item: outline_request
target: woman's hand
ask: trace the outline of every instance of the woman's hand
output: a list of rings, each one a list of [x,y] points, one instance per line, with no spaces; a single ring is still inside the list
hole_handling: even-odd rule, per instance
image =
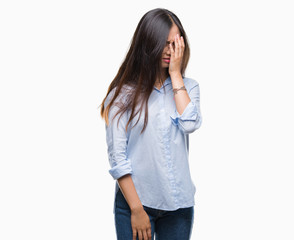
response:
[[[185,46],[183,36],[182,38],[182,35],[180,39],[179,35],[178,33],[175,37],[175,42],[174,40],[175,45],[175,49],[173,49],[172,45],[170,42],[170,47],[171,55],[169,67],[169,73],[170,75],[175,74],[181,74],[181,65]]]
[[[140,208],[140,209],[133,210],[131,213],[131,222],[133,234],[133,240],[136,240],[137,234],[139,240],[151,240],[152,235],[151,234],[151,225],[150,220],[148,215],[145,211],[144,208]]]

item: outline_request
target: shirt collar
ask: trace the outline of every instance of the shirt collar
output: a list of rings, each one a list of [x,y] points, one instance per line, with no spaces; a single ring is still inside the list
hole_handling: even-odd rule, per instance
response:
[[[165,86],[169,84],[171,84],[171,79],[169,75],[168,77],[165,81],[164,84]]]
[[[159,92],[163,87],[168,85],[171,84],[171,80],[170,76],[168,76],[161,87],[159,91],[155,86],[154,85],[154,89],[158,90]]]

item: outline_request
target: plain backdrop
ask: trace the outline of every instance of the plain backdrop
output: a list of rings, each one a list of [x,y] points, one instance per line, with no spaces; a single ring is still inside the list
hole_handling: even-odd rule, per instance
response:
[[[127,52],[132,36],[141,17],[152,8],[162,7],[171,10],[179,17],[187,33],[191,49],[191,56],[186,76],[198,80],[200,87],[200,102],[203,121],[201,128],[190,134],[190,162],[192,178],[196,187],[195,204],[195,215],[192,239],[201,240],[225,239],[229,240],[294,239],[293,149],[294,123],[293,105],[294,57],[294,18],[292,1],[281,0],[277,1],[254,0],[240,1],[232,0],[170,1],[67,1],[63,0],[39,1],[11,1],[0,2],[0,122],[0,239],[61,240],[115,239],[114,217],[112,212],[115,183],[108,171],[110,167],[107,154],[104,122],[100,116],[100,105]]]

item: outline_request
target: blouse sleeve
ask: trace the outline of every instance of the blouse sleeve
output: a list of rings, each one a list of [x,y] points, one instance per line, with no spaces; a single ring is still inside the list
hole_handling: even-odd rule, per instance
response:
[[[186,134],[192,133],[193,132],[200,127],[202,122],[202,118],[200,108],[200,91],[198,81],[197,83],[194,79],[194,83],[193,85],[190,89],[188,93],[189,96],[191,100],[181,115],[178,113],[177,109],[174,110],[176,111],[172,114],[170,116],[174,125],[178,126],[181,131]]]
[[[128,122],[127,111],[123,114],[119,121],[118,125],[117,127],[118,118],[120,117],[121,113],[120,113],[112,120],[113,117],[119,109],[116,105],[112,105],[109,111],[109,125],[107,126],[105,122],[106,135],[106,139],[108,155],[109,162],[111,167],[109,171],[110,174],[113,178],[115,180],[127,174],[132,174],[131,160],[128,158],[127,153],[128,135],[125,129],[126,123]]]

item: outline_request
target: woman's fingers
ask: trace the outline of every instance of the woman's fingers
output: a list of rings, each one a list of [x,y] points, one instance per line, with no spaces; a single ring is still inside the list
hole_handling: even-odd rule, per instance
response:
[[[139,230],[138,228],[138,230],[134,228],[133,231],[133,240],[136,240],[137,235],[138,235],[138,239],[141,240],[150,240],[152,236],[152,233],[151,228],[152,227],[148,228],[145,230]]]
[[[178,43],[179,49],[178,53],[178,57],[182,57],[182,51],[183,53],[182,48],[182,43],[179,35],[177,34]]]
[[[185,48],[184,39],[182,35],[181,38],[178,34],[179,47],[180,45],[179,50],[179,57],[182,57],[184,53],[184,46]]]
[[[138,230],[138,238],[139,240],[143,240],[143,235],[141,230]]]
[[[172,54],[174,54],[174,50],[172,44],[170,43],[169,45],[171,53]]]
[[[147,228],[146,230],[139,230],[133,229],[133,240],[136,240],[137,235],[138,235],[138,239],[141,240],[150,240],[152,236],[152,233],[151,228]]]
[[[185,49],[184,39],[182,35],[179,40],[181,43],[181,56],[185,55],[184,54],[184,47]]]
[[[181,58],[183,54],[185,45],[184,42],[184,40],[182,36],[180,37],[178,33],[175,37],[175,42],[174,40],[175,45],[175,49],[172,51],[171,49],[172,54],[173,52],[175,56],[175,58]]]
[[[136,240],[137,235],[137,231],[134,227],[132,230],[133,234],[133,240]]]
[[[147,232],[148,240],[150,239],[151,240],[152,236],[152,232],[151,227],[147,229]]]
[[[150,240],[148,238],[147,231],[143,231],[143,236],[144,238],[142,239],[146,240]]]
[[[185,46],[184,39],[182,35],[181,37],[181,41],[183,49]]]
[[[174,40],[175,44],[175,57],[177,58],[179,54],[179,48],[178,37],[178,33],[175,37],[175,42]]]

